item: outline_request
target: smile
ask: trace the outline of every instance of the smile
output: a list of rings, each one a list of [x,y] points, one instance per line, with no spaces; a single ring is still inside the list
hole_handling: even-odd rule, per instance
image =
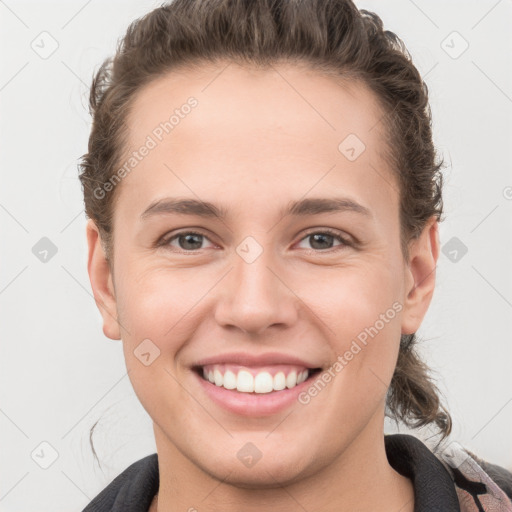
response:
[[[253,368],[230,364],[214,364],[202,366],[202,377],[211,383],[228,390],[235,390],[242,393],[269,393],[286,389],[292,389],[306,380],[313,374],[321,370],[319,369],[310,369],[298,366],[288,365],[275,365],[258,368]]]
[[[262,367],[253,367],[230,364],[213,364],[204,366],[197,366],[193,368],[193,372],[202,391],[208,399],[223,409],[240,416],[253,417],[263,417],[279,413],[294,405],[302,407],[298,401],[299,393],[311,385],[312,380],[321,372],[321,368],[307,368],[303,366],[287,365],[274,365]]]

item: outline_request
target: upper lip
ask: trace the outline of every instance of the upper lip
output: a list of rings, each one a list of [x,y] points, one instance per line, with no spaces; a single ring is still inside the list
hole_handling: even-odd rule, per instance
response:
[[[232,352],[205,358],[195,363],[193,366],[203,366],[215,364],[236,364],[244,366],[261,366],[283,364],[302,366],[309,369],[318,368],[321,366],[301,359],[291,355],[274,352],[255,355],[247,353],[236,352]]]

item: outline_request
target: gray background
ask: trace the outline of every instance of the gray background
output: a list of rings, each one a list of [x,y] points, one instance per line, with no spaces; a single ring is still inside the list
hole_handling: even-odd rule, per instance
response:
[[[2,337],[0,360],[0,427],[1,434],[0,511],[78,511],[128,465],[155,450],[151,421],[136,398],[126,374],[121,345],[104,337],[86,271],[85,219],[76,166],[77,160],[86,150],[90,121],[87,109],[88,88],[92,74],[105,57],[113,53],[116,42],[131,21],[162,3],[155,1],[91,1],[31,2],[0,1],[0,46],[3,55],[0,70],[0,129],[1,165],[0,210],[0,317]],[[511,230],[512,194],[511,155],[512,131],[511,0],[461,1],[357,1],[357,6],[378,12],[387,28],[403,38],[430,89],[436,144],[447,161],[445,193],[446,220],[439,226],[443,248],[437,270],[437,286],[432,304],[420,331],[423,352],[434,370],[455,422],[452,437],[483,457],[512,470],[512,428],[511,337],[512,327]],[[42,263],[32,251],[43,236],[51,240],[58,252]],[[95,446],[103,467],[98,469],[89,445],[89,431],[96,421]],[[396,430],[387,424],[388,433]]]

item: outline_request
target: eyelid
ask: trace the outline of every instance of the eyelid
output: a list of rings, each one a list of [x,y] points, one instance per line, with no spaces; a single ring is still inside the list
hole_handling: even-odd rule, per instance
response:
[[[341,246],[352,247],[357,245],[357,241],[355,241],[349,236],[344,234],[336,229],[330,228],[315,227],[307,230],[307,231],[298,242],[299,243],[309,236],[317,233],[330,235],[337,239],[341,242]],[[320,250],[310,249],[316,253],[326,253],[336,251],[338,246],[328,249]]]
[[[295,245],[313,234],[327,234],[339,240],[342,244],[331,248],[323,250],[309,249],[315,253],[328,253],[339,250],[338,248],[349,247],[353,247],[358,244],[357,240],[354,241],[350,236],[342,234],[342,232],[332,228],[313,227],[315,228],[309,228],[302,236]],[[160,238],[156,243],[155,246],[169,246],[171,241],[172,241],[180,236],[191,234],[202,236],[215,245],[208,235],[204,233],[201,229],[190,228],[188,229],[184,229],[171,235],[167,233]],[[197,249],[195,250],[182,250],[183,252],[190,253],[197,253],[203,249]]]
[[[165,234],[156,242],[155,246],[167,246],[171,244],[169,243],[178,237],[190,234],[202,236],[208,240],[215,245],[215,243],[210,239],[209,235],[206,234],[199,229],[190,228],[188,229],[184,229],[175,233],[171,235],[168,233]],[[181,250],[184,252],[189,252],[191,253],[200,251],[201,249],[195,250]]]

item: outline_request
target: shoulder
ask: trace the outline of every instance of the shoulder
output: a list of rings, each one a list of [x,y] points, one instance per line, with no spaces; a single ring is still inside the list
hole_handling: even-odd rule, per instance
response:
[[[148,510],[151,502],[158,489],[159,482],[158,463],[158,455],[154,453],[143,458],[131,464],[98,494],[86,507],[82,512],[136,512]]]
[[[481,459],[458,443],[453,441],[447,441],[432,449],[420,439],[410,434],[385,434],[386,453],[390,464],[395,470],[411,479],[414,485],[415,497],[415,510],[423,512],[434,510],[461,512],[512,512],[512,473],[506,469]]]
[[[500,466],[484,460],[456,441],[451,441],[443,448],[434,452],[435,454],[448,470],[454,482],[461,506],[461,511],[493,510],[499,512],[512,512],[512,472]]]

